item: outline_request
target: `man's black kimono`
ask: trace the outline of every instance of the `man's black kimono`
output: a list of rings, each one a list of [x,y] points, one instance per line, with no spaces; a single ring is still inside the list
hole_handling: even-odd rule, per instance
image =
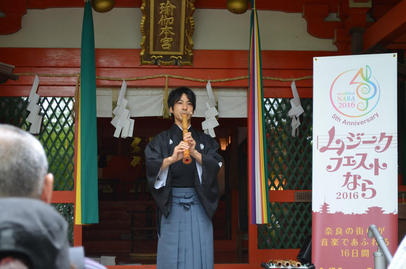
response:
[[[201,175],[201,183],[198,174],[197,169],[195,166],[194,179],[194,187],[205,210],[210,219],[212,218],[216,210],[219,199],[219,191],[217,179],[217,175],[223,158],[217,152],[219,147],[217,142],[209,136],[190,127],[189,131],[196,142],[195,149],[202,154]],[[155,137],[147,146],[145,150],[146,170],[147,181],[153,197],[156,202],[161,214],[168,216],[170,207],[171,193],[171,174],[169,171],[167,177],[165,186],[157,189],[154,186],[164,158],[171,156],[175,147],[183,138],[183,132],[175,123],[170,129],[162,132]],[[194,165],[194,162],[189,165]]]

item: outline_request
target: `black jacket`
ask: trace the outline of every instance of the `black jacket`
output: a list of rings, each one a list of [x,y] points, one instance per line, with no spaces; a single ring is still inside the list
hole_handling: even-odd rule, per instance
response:
[[[165,186],[156,190],[154,185],[164,158],[171,156],[175,147],[183,138],[183,132],[175,123],[170,129],[162,132],[155,137],[147,146],[145,150],[146,170],[146,174],[149,187],[153,197],[156,202],[158,207],[162,214],[168,216],[170,212],[170,202],[172,197],[171,192],[171,176],[169,171]],[[219,146],[217,142],[209,136],[190,127],[190,131],[196,143],[195,149],[202,154],[202,180],[201,184],[195,166],[195,171],[194,186],[200,200],[208,216],[212,218],[216,210],[219,199],[219,191],[217,179],[217,174],[219,170],[219,162],[222,162],[222,158],[217,152]]]

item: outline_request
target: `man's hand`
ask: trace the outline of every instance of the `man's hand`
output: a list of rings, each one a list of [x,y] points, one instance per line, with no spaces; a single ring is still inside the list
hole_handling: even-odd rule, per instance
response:
[[[184,153],[185,150],[189,149],[189,144],[187,142],[183,141],[181,141],[174,149],[172,156],[170,157],[172,161],[172,163],[176,162],[182,159],[183,159]]]
[[[183,159],[185,149],[189,149],[189,145],[187,142],[183,141],[182,141],[176,146],[175,147],[173,153],[171,156],[164,159],[162,165],[161,164],[161,169],[165,169],[166,168],[172,164],[182,159]]]
[[[188,143],[190,156],[191,156],[195,159],[201,164],[202,160],[202,157],[200,153],[195,149],[196,143],[196,142],[193,138],[191,134],[191,132],[188,132],[184,134],[184,141],[186,141]]]

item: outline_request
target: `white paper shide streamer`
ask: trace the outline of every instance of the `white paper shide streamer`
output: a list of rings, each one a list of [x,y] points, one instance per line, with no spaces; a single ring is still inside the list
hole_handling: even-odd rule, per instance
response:
[[[127,87],[127,83],[123,80],[118,99],[117,104],[113,111],[114,116],[111,123],[116,129],[114,133],[114,137],[120,137],[120,133],[122,138],[131,137],[133,133],[134,124],[134,120],[130,119],[130,111],[126,107],[129,102],[125,98]]]
[[[35,75],[34,81],[28,98],[29,104],[28,102],[27,110],[30,111],[30,112],[26,120],[31,123],[30,127],[29,132],[33,134],[39,134],[41,126],[42,120],[42,115],[40,115],[40,111],[39,100],[40,96],[36,93],[39,85],[39,79],[38,75]]]
[[[301,105],[300,99],[294,80],[291,84],[292,93],[293,97],[294,98],[290,99],[291,108],[288,113],[288,115],[291,119],[291,123],[292,131],[291,133],[293,137],[294,137],[298,136],[299,132],[300,121],[299,117],[304,111],[303,107]]]
[[[215,126],[216,127],[220,125],[219,124],[216,118],[218,114],[218,112],[216,108],[216,103],[214,95],[212,89],[210,81],[208,81],[206,85],[207,95],[208,93],[209,100],[206,104],[207,110],[205,113],[205,119],[202,123],[202,128],[206,134],[207,134],[214,138],[216,135],[214,131]]]

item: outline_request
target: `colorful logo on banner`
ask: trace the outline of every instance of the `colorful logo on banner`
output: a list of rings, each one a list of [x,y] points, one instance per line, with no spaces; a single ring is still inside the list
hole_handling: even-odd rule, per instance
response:
[[[353,118],[364,116],[372,112],[379,102],[380,96],[380,90],[379,83],[373,75],[373,71],[370,66],[367,65],[359,69],[352,69],[343,72],[336,77],[330,87],[330,99],[332,104],[336,111],[345,116]]]

